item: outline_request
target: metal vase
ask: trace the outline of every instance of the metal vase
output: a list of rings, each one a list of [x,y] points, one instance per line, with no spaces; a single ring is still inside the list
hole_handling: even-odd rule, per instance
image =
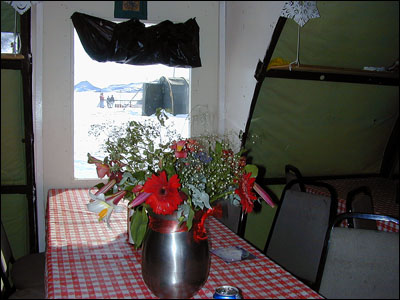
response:
[[[153,230],[150,226],[143,242],[142,255],[142,277],[148,288],[159,298],[178,298],[187,299],[192,297],[201,289],[208,279],[210,264],[210,259],[208,239],[196,243],[193,238],[193,230],[188,231],[163,233]],[[158,216],[167,219],[172,216]]]

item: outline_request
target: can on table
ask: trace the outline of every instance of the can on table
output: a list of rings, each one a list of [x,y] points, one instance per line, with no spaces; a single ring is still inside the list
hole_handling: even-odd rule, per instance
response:
[[[223,286],[217,287],[213,296],[214,299],[242,299],[239,289],[235,287],[227,285],[225,285]]]

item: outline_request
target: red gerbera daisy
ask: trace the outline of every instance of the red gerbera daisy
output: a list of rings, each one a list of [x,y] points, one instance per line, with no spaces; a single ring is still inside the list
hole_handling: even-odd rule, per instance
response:
[[[165,215],[172,214],[178,207],[178,206],[183,200],[180,195],[178,189],[180,186],[178,175],[176,174],[171,177],[168,182],[167,177],[165,171],[162,171],[160,176],[153,174],[151,178],[147,180],[144,186],[144,192],[152,194],[147,198],[146,203],[150,205],[152,209],[156,214],[160,214]]]
[[[253,203],[257,198],[257,197],[252,191],[253,185],[255,181],[256,178],[250,178],[251,174],[252,173],[245,173],[240,180],[239,184],[239,188],[235,190],[235,193],[238,194],[241,200],[241,204],[242,208],[245,213],[251,213],[253,209],[254,204]]]

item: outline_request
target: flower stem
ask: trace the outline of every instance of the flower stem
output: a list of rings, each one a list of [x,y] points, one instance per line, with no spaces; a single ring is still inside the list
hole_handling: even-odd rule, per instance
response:
[[[215,201],[219,199],[223,198],[229,195],[234,194],[234,191],[228,191],[223,193],[222,193],[218,195],[213,196],[210,201],[210,205],[211,204]]]

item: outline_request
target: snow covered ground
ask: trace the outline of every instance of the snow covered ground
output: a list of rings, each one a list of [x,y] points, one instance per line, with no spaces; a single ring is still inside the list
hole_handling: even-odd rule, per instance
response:
[[[121,125],[129,121],[134,120],[138,121],[157,118],[154,116],[142,116],[142,108],[140,104],[134,107],[118,108],[107,108],[106,100],[103,108],[98,107],[100,92],[75,92],[74,103],[74,177],[80,179],[97,178],[95,165],[87,163],[87,152],[96,158],[103,159],[105,155],[101,147],[107,137],[107,132],[103,132],[98,138],[89,134],[92,125],[99,124],[108,124]],[[174,124],[176,131],[184,137],[189,137],[189,122],[186,115],[176,115],[178,116],[169,115],[169,121]],[[111,93],[104,93],[105,100],[109,96],[114,95],[117,104],[117,100],[140,99],[143,97],[140,91],[135,97],[135,93],[123,93],[109,92]]]

